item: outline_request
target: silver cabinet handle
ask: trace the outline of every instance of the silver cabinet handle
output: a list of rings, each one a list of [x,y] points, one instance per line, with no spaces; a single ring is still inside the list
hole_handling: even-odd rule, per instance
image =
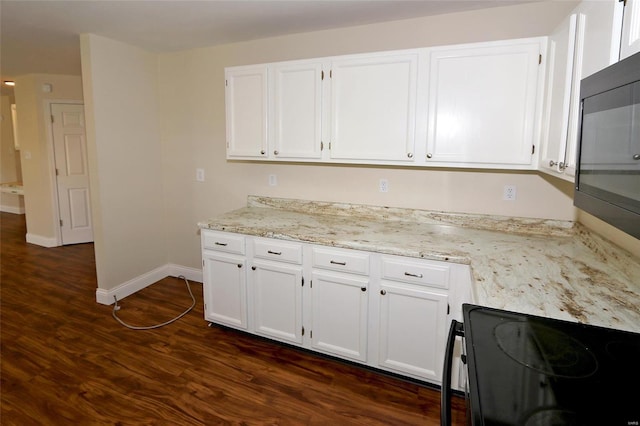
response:
[[[332,264],[343,266],[346,266],[346,262],[340,262],[332,260],[329,262]]]
[[[385,291],[384,289],[380,291],[381,296],[382,295],[386,295],[386,289]]]
[[[429,159],[433,158],[432,157],[432,154],[431,153],[427,153],[426,157]]]
[[[633,154],[633,159],[636,160],[640,160],[640,154],[635,154],[634,156]]]
[[[261,150],[260,153],[262,155],[266,154],[265,153],[265,150]]]
[[[552,160],[549,161],[549,166],[551,167],[558,166],[559,170],[563,170],[567,167],[566,163],[562,162],[556,162]]]
[[[274,150],[274,155],[278,155],[280,153],[276,150]]]
[[[277,255],[281,255],[283,253],[281,252],[276,252],[269,250],[266,252],[269,254]]]
[[[408,153],[407,156],[409,158],[413,158],[413,153]]]
[[[423,278],[423,274],[412,274],[414,273],[405,272],[404,275],[407,276],[419,278]]]
[[[220,246],[226,246],[229,244],[225,243],[216,242],[213,244]]]

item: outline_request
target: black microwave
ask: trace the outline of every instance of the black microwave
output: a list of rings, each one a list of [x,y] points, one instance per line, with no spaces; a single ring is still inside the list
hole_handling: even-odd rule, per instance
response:
[[[579,137],[574,205],[636,238],[640,238],[640,52],[598,72],[582,80],[580,87],[580,106]]]

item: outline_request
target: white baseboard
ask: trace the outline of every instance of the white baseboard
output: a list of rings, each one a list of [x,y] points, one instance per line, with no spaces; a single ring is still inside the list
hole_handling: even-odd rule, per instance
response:
[[[174,264],[168,264],[167,266],[169,269],[169,276],[177,277],[180,276],[184,276],[187,280],[202,283],[203,281],[203,273],[202,269],[192,268]]]
[[[58,242],[56,238],[45,237],[38,235],[27,233],[26,236],[26,242],[48,248],[55,247],[59,246]]]
[[[203,279],[202,270],[182,266],[173,264],[167,264],[153,270],[117,286],[110,290],[106,290],[98,288],[96,291],[96,301],[101,304],[108,305],[115,303],[114,296],[119,300],[121,300],[128,296],[137,292],[160,280],[169,276],[177,277],[181,275],[191,281],[202,282]]]
[[[25,214],[25,207],[0,205],[0,211],[8,213],[19,214]]]

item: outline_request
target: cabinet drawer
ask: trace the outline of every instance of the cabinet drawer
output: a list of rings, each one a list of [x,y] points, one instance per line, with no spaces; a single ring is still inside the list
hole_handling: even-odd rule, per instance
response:
[[[203,229],[202,233],[203,247],[204,249],[220,251],[245,255],[245,240],[243,236],[226,233],[208,231]]]
[[[300,244],[296,244],[270,240],[254,239],[253,243],[254,253],[254,257],[264,259],[273,260],[298,264],[302,264],[302,247]]]
[[[357,252],[347,250],[329,249],[314,247],[312,252],[313,254],[313,259],[312,263],[313,267],[364,275],[369,275],[369,254]]]
[[[385,279],[423,285],[436,288],[448,289],[449,283],[450,266],[443,263],[424,261],[415,261],[403,259],[387,258],[383,258],[381,276]]]

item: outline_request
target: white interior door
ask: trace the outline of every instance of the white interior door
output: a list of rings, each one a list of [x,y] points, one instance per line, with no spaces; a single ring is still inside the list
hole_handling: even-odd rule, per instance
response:
[[[86,144],[84,112],[83,104],[51,104],[52,128],[55,163],[57,179],[57,191],[62,243],[63,245],[89,242],[93,242],[93,230],[92,226]]]

